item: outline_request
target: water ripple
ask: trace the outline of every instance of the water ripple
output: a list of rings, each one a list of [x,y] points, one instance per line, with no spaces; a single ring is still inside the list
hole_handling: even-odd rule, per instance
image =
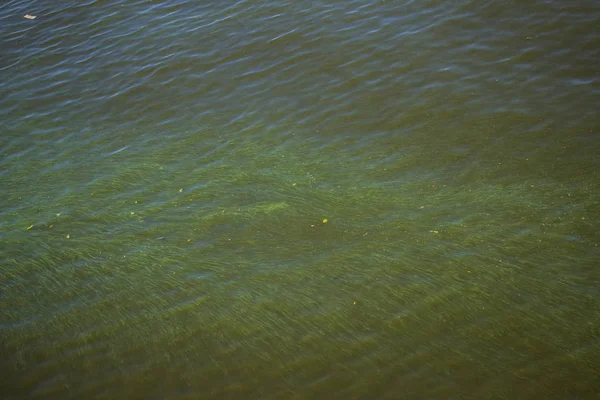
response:
[[[501,396],[542,398],[554,393],[595,394],[597,334],[590,316],[598,314],[597,226],[598,156],[598,5],[560,2],[312,1],[263,2],[235,1],[90,1],[64,2],[10,0],[0,5],[0,155],[0,238],[3,242],[0,269],[1,334],[5,359],[0,363],[16,394],[41,397],[236,397],[253,398],[394,396],[400,389],[409,398],[467,397],[481,390]]]

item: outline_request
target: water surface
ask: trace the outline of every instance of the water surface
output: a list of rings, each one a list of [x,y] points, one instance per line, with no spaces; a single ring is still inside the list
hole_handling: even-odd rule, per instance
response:
[[[5,398],[192,399],[592,399],[600,392],[600,239],[599,38],[600,9],[595,2],[351,1],[129,1],[29,2],[14,0],[0,5],[0,305],[0,385]]]

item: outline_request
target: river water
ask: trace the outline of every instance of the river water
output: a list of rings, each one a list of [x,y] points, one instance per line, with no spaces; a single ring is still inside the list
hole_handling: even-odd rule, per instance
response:
[[[600,32],[600,5],[593,1],[402,1],[380,0],[279,1],[30,1],[14,0],[0,4],[0,387],[5,399],[590,399],[600,394]]]

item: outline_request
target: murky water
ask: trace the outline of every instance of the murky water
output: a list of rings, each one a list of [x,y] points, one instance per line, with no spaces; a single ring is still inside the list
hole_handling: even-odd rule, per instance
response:
[[[600,8],[596,2],[350,1],[115,1],[27,2],[19,0],[0,4],[0,247],[0,382],[4,398],[194,399],[592,399],[600,393],[600,144],[598,113],[600,106]]]

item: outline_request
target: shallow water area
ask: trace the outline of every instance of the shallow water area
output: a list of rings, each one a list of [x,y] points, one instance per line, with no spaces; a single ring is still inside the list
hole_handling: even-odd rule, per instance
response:
[[[600,8],[595,3],[535,2],[333,1],[258,2],[234,1],[88,1],[63,3],[14,0],[0,4],[0,346],[0,388],[5,398],[184,399],[590,399],[600,393],[600,244],[599,33]]]

